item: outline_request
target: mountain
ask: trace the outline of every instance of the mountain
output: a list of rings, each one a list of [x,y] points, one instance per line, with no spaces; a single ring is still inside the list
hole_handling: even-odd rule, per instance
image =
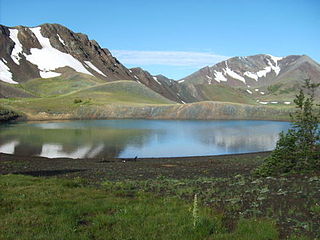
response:
[[[137,81],[141,83],[163,96],[175,102],[181,103],[185,103],[184,102],[175,90],[178,86],[179,85],[177,82],[162,75],[153,76],[148,72],[142,69],[143,68],[136,67],[138,68],[131,68],[130,70],[134,75],[136,77]]]
[[[105,48],[101,48],[97,42],[93,40],[89,40],[88,36],[81,33],[76,33],[59,24],[44,24],[33,28],[23,26],[11,27],[0,25],[0,82],[1,86],[0,97],[22,97],[43,96],[63,94],[101,83],[120,80],[132,80],[141,83],[156,92],[172,101],[182,103],[181,99],[171,88],[176,82],[163,76],[159,82],[155,76],[139,68],[134,68],[130,70],[123,66],[116,58],[112,56],[109,50]],[[26,92],[21,89],[20,85],[29,92]],[[12,84],[19,84],[18,88]]]
[[[19,83],[36,78],[48,78],[60,76],[68,69],[81,73],[93,76],[106,81],[123,80],[134,80],[129,71],[106,49],[101,48],[97,42],[93,40],[89,40],[87,35],[79,33],[75,33],[63,26],[58,24],[44,24],[37,27],[28,28],[30,27],[18,26],[13,28],[0,25],[0,67],[1,71],[0,80],[10,83]]]
[[[271,112],[276,112],[277,105],[288,105],[282,116],[288,116],[288,110],[298,89],[305,78],[309,78],[314,82],[320,82],[320,65],[307,56],[294,55],[285,57],[276,57],[264,54],[245,57],[234,57],[209,67],[204,68],[178,81],[173,80],[161,75],[154,76],[140,68],[127,69],[113,56],[108,49],[100,47],[98,43],[82,33],[76,33],[58,24],[45,24],[35,27],[7,27],[0,24],[0,98],[10,98],[10,100],[0,99],[0,103],[5,107],[24,113],[31,119],[54,118],[68,118],[85,116],[90,118],[128,116],[150,118],[208,118],[217,119],[228,116],[232,118],[260,118],[256,113],[267,115]],[[258,111],[261,104],[274,106],[267,110],[269,106]],[[219,106],[205,101],[222,102]],[[239,114],[238,110],[249,111],[244,115]],[[320,90],[315,94],[319,101]],[[232,103],[237,103],[232,107],[228,107]],[[248,107],[255,104],[254,108]],[[186,105],[175,104],[181,103]]]
[[[304,79],[309,78],[316,83],[320,83],[320,65],[309,57],[304,55],[292,55],[285,57],[277,57],[270,55],[261,54],[257,55],[244,57],[234,57],[209,67],[205,67],[194,73],[178,81],[180,87],[191,94],[193,98],[188,101],[220,100],[221,96],[217,93],[216,88],[224,88],[228,92],[233,92],[234,95],[241,95],[249,101],[249,99],[253,100],[262,104],[276,103],[287,103],[292,102],[297,89],[300,87]],[[319,99],[320,93],[319,91],[315,94]],[[232,96],[229,101],[234,102],[234,98]]]

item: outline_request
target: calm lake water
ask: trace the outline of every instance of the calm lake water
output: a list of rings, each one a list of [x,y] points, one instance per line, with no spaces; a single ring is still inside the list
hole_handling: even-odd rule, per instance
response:
[[[279,132],[287,130],[290,126],[289,122],[266,121],[190,121],[165,120],[90,120],[84,121],[44,122],[8,124],[0,126],[0,152],[12,154],[42,156],[52,158],[64,157],[77,158],[100,158],[107,157],[132,158],[136,156],[141,157],[168,157],[213,155],[264,151],[274,149]]]

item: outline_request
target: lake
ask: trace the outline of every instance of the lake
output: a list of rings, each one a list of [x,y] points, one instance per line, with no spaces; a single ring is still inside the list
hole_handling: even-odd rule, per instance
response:
[[[287,130],[290,126],[289,122],[268,121],[226,120],[221,121],[177,120],[88,120],[82,121],[38,122],[7,124],[0,126],[0,152],[25,156],[40,156],[52,158],[66,157],[73,158],[94,158],[113,157],[124,158],[145,157],[170,157],[214,155],[266,151],[274,149],[279,133]]]

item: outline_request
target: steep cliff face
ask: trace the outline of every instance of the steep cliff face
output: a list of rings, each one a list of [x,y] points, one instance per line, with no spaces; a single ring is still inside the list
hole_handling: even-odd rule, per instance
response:
[[[93,40],[89,40],[87,35],[80,33],[75,33],[65,27],[58,24],[44,24],[33,28],[21,26],[11,28],[0,25],[0,80],[9,83],[18,83],[37,78],[48,78],[60,76],[63,74],[66,68],[71,69],[77,72],[94,76],[105,81],[126,80],[134,80],[134,78],[127,68],[126,68],[106,49],[101,48],[97,42]]]

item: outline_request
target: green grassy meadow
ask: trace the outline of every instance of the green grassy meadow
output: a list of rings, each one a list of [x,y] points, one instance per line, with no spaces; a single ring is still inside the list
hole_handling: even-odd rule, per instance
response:
[[[52,178],[48,179],[23,176],[19,175],[6,175],[0,177],[0,207],[0,239],[7,239],[133,239],[224,239],[263,240],[278,239],[279,235],[276,228],[275,222],[269,219],[241,219],[231,234],[223,225],[223,215],[199,203],[195,205],[194,201],[188,201],[172,196],[160,196],[142,191],[125,191],[109,187],[108,184],[100,188],[89,186],[81,179],[68,180]]]
[[[29,80],[29,81],[20,84],[21,88],[31,93],[36,96],[43,97],[53,96],[65,94],[85,88],[105,83],[105,82],[97,78],[82,74],[85,77],[73,76],[69,78],[59,77],[43,79],[42,78]]]
[[[316,219],[320,218],[319,204],[314,196],[315,192],[306,192],[308,183],[299,186],[298,182],[284,186],[292,180],[282,177],[280,191],[274,191],[275,183],[280,179],[265,179],[252,181],[252,183],[240,176],[230,179],[221,178],[209,179],[172,179],[162,178],[146,180],[126,180],[114,182],[106,181],[100,185],[92,185],[83,178],[75,178],[70,180],[52,177],[45,178],[16,175],[1,175],[0,180],[0,239],[135,239],[167,239],[249,240],[306,239],[318,239],[319,235]],[[288,197],[298,190],[305,194],[305,198],[289,202],[279,210],[280,197]],[[315,186],[319,185],[319,178],[313,177],[305,181]],[[308,212],[314,217],[306,218],[303,214]],[[228,184],[230,189],[225,188]]]
[[[34,98],[16,98],[0,99],[0,103],[3,107],[27,114],[37,114],[41,112],[45,112],[51,114],[66,114],[71,113],[83,106],[100,106],[112,104],[120,105],[123,104],[127,105],[160,104],[172,104],[172,102],[152,91],[143,85],[132,81],[120,81],[101,84],[97,84],[64,94],[58,95],[52,95],[55,90],[60,88],[56,87],[56,83],[50,79],[46,80],[40,80],[42,81],[48,81],[48,85],[39,85],[29,81],[25,84],[31,84],[40,88],[36,92],[41,93],[42,97]],[[33,80],[37,83],[39,80]],[[53,92],[49,92],[50,88]]]
[[[254,99],[240,91],[225,85],[221,85],[214,84],[210,85],[199,85],[200,88],[206,99],[213,101],[230,102],[240,103],[249,104],[256,104],[256,102]]]

